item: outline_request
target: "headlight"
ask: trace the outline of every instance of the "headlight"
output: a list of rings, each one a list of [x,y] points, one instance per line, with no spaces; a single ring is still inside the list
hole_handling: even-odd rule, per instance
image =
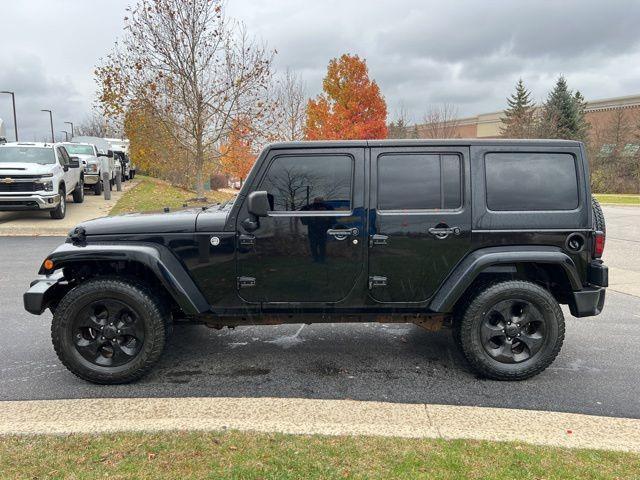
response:
[[[35,185],[37,190],[48,191],[53,191],[53,182],[50,180],[47,181],[43,180],[39,180],[41,181],[37,181]]]
[[[94,163],[89,163],[85,168],[85,173],[97,173],[98,171],[98,164]]]

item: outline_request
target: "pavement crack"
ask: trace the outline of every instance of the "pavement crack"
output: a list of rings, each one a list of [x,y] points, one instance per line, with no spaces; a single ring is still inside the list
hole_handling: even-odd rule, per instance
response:
[[[433,419],[430,412],[428,404],[423,404],[427,418],[430,427],[436,431],[438,439],[439,438],[443,438],[443,436],[437,424]]]

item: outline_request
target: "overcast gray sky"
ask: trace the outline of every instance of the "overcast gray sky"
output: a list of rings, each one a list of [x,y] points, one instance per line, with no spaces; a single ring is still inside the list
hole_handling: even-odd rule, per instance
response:
[[[310,95],[319,93],[328,60],[345,52],[356,53],[367,60],[371,76],[380,84],[392,118],[403,104],[416,121],[431,104],[455,103],[461,116],[500,110],[518,78],[522,76],[537,101],[543,99],[559,74],[565,74],[571,87],[580,89],[588,100],[640,93],[640,1],[530,1],[321,0],[228,0],[228,14],[246,23],[249,31],[277,51],[276,68],[297,70],[304,78]],[[134,0],[0,0],[0,90],[15,90],[21,140],[42,140],[49,132],[48,116],[39,109],[53,109],[56,134],[65,128],[64,121],[80,122],[89,114],[94,96],[93,68],[121,33],[126,6]],[[8,139],[13,137],[10,96],[0,94],[0,118],[5,119]]]

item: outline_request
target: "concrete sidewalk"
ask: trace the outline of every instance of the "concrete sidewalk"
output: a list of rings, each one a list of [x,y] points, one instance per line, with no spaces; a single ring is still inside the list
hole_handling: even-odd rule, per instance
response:
[[[121,431],[215,430],[232,429],[246,431],[333,435],[364,435],[418,438],[467,439],[499,441],[519,441],[540,445],[640,452],[640,420],[537,411],[423,404],[407,404],[337,400],[266,398],[123,398],[119,399],[91,399],[0,402],[0,435],[31,434],[103,433]],[[101,421],[94,421],[98,414]]]
[[[67,210],[65,218],[60,220],[51,219],[48,211],[30,211],[0,212],[0,236],[34,236],[45,235],[49,236],[62,235],[67,235],[70,229],[81,222],[91,219],[108,215],[111,210],[124,193],[138,184],[137,179],[123,183],[123,191],[117,193],[115,186],[111,194],[111,200],[105,200],[103,195],[97,196],[90,190],[85,190],[84,202],[80,204],[74,204],[69,195],[67,202]]]

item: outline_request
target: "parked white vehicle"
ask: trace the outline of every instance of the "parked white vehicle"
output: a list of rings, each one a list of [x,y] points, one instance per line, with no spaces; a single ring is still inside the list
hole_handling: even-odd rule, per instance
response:
[[[104,138],[105,141],[109,142],[114,153],[121,163],[122,169],[122,181],[133,179],[136,172],[136,167],[129,157],[129,148],[130,142],[128,139],[108,138]]]
[[[110,189],[115,183],[118,172],[116,168],[113,154],[110,150],[102,154],[94,144],[86,143],[70,143],[66,142],[62,144],[70,155],[79,157],[83,164],[84,170],[84,186],[93,189],[95,195],[101,195],[103,191],[102,176],[102,172],[108,172],[109,184]]]
[[[65,218],[67,195],[72,194],[74,203],[82,203],[84,199],[84,175],[79,157],[69,155],[64,145],[47,143],[20,143],[13,142],[0,145],[0,210],[49,210],[51,217],[55,219]]]

